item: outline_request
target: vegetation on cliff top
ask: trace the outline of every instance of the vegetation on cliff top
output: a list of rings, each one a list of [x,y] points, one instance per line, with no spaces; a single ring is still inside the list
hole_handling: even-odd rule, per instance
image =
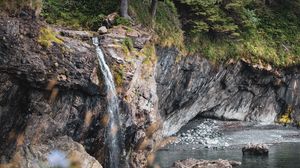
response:
[[[185,49],[184,48],[184,42],[183,31],[182,31],[178,13],[176,8],[173,2],[169,0],[163,2],[159,1],[157,5],[157,10],[155,18],[152,17],[150,11],[148,13],[147,11],[150,7],[151,4],[149,0],[144,1],[138,0],[130,0],[129,14],[138,22],[150,29],[153,29],[157,35],[156,42],[163,46],[168,47],[174,46],[181,50]]]
[[[244,58],[254,62],[270,63],[276,66],[283,66],[295,64],[300,62],[299,56],[300,52],[299,41],[300,43],[300,1],[282,0],[231,0],[227,1],[223,0],[207,0],[203,1],[195,0],[181,0],[181,3],[188,12],[186,16],[187,21],[186,23],[189,45],[191,50],[200,52],[205,56],[215,61],[219,61],[226,60],[230,58]]]
[[[103,21],[106,15],[107,15],[118,10],[119,2],[112,0],[66,0],[68,1],[62,0],[43,0],[43,10],[42,15],[48,23],[61,25],[62,26],[67,26],[72,28],[79,29],[97,30]]]
[[[133,20],[152,30],[157,34],[155,42],[164,46],[175,46],[185,54],[191,54],[198,53],[216,63],[224,62],[230,59],[239,59],[243,58],[255,63],[268,64],[281,67],[300,63],[300,46],[298,45],[300,41],[300,0],[173,0],[157,1],[156,17],[153,17],[153,11],[150,10],[152,5],[152,0],[130,0],[128,13]],[[120,1],[102,0],[43,0],[43,9],[42,16],[50,23],[80,29],[96,30],[103,22],[106,15],[120,10]],[[41,4],[41,0],[20,0],[14,1],[0,0],[1,8],[10,11],[14,11],[11,9],[19,9],[25,6],[29,6],[34,9],[39,10]],[[129,24],[120,18],[118,24]]]

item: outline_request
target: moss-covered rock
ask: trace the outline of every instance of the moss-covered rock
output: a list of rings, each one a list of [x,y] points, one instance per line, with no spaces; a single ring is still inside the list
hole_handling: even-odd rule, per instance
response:
[[[61,44],[64,42],[61,39],[57,38],[57,33],[54,31],[49,27],[43,27],[40,29],[40,33],[38,39],[39,44],[43,46],[44,47],[48,48],[53,45],[53,43]]]

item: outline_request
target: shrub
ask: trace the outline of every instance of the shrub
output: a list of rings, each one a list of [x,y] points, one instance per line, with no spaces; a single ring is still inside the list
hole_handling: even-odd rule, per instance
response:
[[[2,9],[10,13],[14,14],[18,13],[21,9],[26,8],[26,7],[37,11],[38,14],[42,7],[42,0],[0,0],[0,9]]]
[[[298,45],[300,41],[300,19],[296,19],[300,17],[300,2],[275,0],[271,5],[267,5],[258,0],[180,0],[188,11],[187,19],[190,21],[183,25],[189,29],[186,29],[188,51],[193,52],[201,52],[203,56],[207,57],[215,62],[225,61],[232,58],[236,59],[245,58],[254,62],[261,62],[270,64],[281,67],[295,64],[300,62],[300,51]]]
[[[146,27],[150,29],[154,29],[157,36],[157,41],[160,45],[169,47],[174,46],[181,50],[185,49],[184,48],[184,43],[183,32],[181,29],[181,25],[177,11],[177,10],[173,2],[169,0],[163,2],[159,1],[158,3],[156,16],[154,21],[151,15],[149,11],[148,13],[148,9],[150,9],[150,0],[143,1],[139,0],[130,0],[130,13],[135,19]]]
[[[115,25],[121,25],[130,26],[131,25],[130,20],[127,19],[119,16],[117,16],[116,20]]]
[[[119,1],[103,0],[70,0],[66,1],[60,0],[44,0],[43,10],[42,14],[48,23],[71,27],[71,28],[80,29],[97,30],[102,24],[105,15],[109,14],[117,10],[119,5]]]

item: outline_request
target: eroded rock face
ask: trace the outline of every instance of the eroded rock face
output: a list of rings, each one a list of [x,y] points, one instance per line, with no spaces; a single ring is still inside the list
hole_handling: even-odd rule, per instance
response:
[[[175,49],[166,49],[158,48],[159,57],[156,80],[158,84],[157,88],[157,92],[159,99],[159,110],[162,116],[164,116],[163,135],[169,136],[175,133],[190,120],[199,114],[206,117],[215,117],[221,119],[256,121],[268,123],[274,123],[279,113],[285,113],[287,106],[292,106],[293,111],[292,115],[295,121],[299,121],[299,98],[300,94],[298,89],[300,82],[299,68],[295,67],[275,73],[267,70],[258,69],[243,61],[221,66],[213,65],[205,59],[199,56],[192,56],[183,58],[177,63],[176,60],[178,53]]]
[[[120,82],[116,81],[118,91],[119,91],[122,102],[120,106],[122,110],[121,117],[125,134],[124,140],[126,149],[131,150],[131,154],[127,160],[128,166],[136,168],[147,167],[147,156],[154,150],[155,143],[161,136],[157,131],[162,123],[158,111],[158,100],[156,92],[155,67],[155,62],[145,63],[146,58],[142,50],[151,36],[138,28],[135,30],[122,26],[111,28],[108,33],[102,36],[101,45],[105,53],[109,56],[107,59],[114,71],[114,75],[122,78]],[[134,49],[127,54],[124,50],[124,43],[125,37],[132,39]]]
[[[87,32],[64,30],[60,28],[51,28],[58,33],[57,37],[64,42],[60,44],[53,42],[49,48],[42,47],[38,41],[40,28],[49,26],[31,17],[0,17],[0,122],[3,126],[0,130],[0,164],[10,164],[18,153],[22,165],[30,164],[37,160],[44,159],[45,154],[54,148],[58,148],[68,153],[74,147],[76,156],[87,158],[88,163],[81,163],[88,167],[94,167],[89,160],[97,159],[101,164],[105,163],[105,124],[108,117],[104,115],[106,109],[105,90],[94,47],[91,42],[92,35]],[[125,133],[122,140],[124,149],[132,151],[127,161],[123,157],[121,162],[130,163],[132,167],[142,167],[141,163],[146,166],[146,157],[153,150],[154,134],[159,127],[159,115],[157,109],[156,81],[154,77],[155,63],[147,66],[142,63],[146,57],[137,52],[126,54],[121,47],[123,41],[129,31],[122,27],[116,27],[101,38],[101,46],[106,55],[106,59],[116,79],[116,83],[120,101],[120,116],[122,123],[121,129]],[[136,31],[137,35],[132,37],[134,44],[138,43],[137,50],[141,50],[150,37],[146,32]],[[67,139],[60,140],[61,136]],[[29,153],[24,151],[30,149]],[[125,164],[121,167],[129,166]]]
[[[0,151],[1,163],[7,163],[14,157],[16,153],[21,153],[21,157],[27,157],[21,152],[28,148],[34,148],[32,158],[26,158],[23,164],[32,162],[36,152],[42,152],[38,150],[44,149],[45,144],[52,145],[47,141],[52,141],[56,143],[55,139],[65,135],[71,138],[70,145],[78,142],[84,145],[86,150],[100,161],[102,160],[101,151],[103,148],[103,136],[104,126],[100,124],[101,117],[105,108],[105,101],[103,95],[103,85],[94,83],[95,73],[94,69],[98,69],[94,48],[88,43],[83,43],[79,40],[61,36],[63,44],[52,43],[51,47],[45,48],[38,43],[39,29],[44,25],[30,17],[25,16],[20,18],[0,18],[0,96],[0,122],[2,126],[0,130]],[[81,146],[80,150],[74,149],[80,155],[88,155]]]

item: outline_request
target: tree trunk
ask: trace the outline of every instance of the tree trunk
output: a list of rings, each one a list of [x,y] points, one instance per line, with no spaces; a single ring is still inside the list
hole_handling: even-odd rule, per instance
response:
[[[129,18],[128,11],[128,0],[121,0],[121,6],[120,13],[121,11],[121,16],[125,18]]]
[[[158,0],[152,0],[151,5],[151,14],[152,18],[154,18],[156,14],[157,6],[157,4]]]

